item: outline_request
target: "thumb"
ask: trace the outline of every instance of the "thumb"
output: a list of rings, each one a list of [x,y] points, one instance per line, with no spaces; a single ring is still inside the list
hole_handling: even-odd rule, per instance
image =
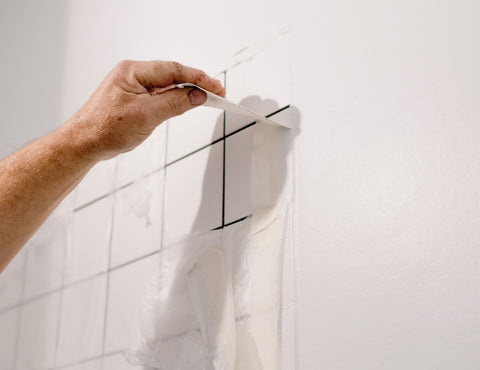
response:
[[[205,92],[198,89],[192,88],[184,89],[176,88],[165,92],[156,96],[159,100],[158,113],[161,116],[162,120],[166,120],[175,116],[180,115],[193,108],[203,104],[207,100],[207,95]]]

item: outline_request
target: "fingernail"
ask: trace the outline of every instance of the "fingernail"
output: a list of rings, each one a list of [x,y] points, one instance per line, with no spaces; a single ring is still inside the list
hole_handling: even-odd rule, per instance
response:
[[[207,97],[206,93],[198,89],[192,89],[188,94],[190,102],[193,105],[200,105],[204,103],[206,101]]]

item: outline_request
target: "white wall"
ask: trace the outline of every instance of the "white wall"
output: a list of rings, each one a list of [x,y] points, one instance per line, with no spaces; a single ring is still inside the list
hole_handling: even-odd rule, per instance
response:
[[[24,67],[37,86],[50,76],[58,87],[40,95],[26,89],[2,68],[2,73],[14,91],[35,99],[36,109],[25,112],[23,102],[3,90],[2,103],[2,149],[18,146],[40,128],[31,122],[41,116],[45,128],[67,119],[80,107],[110,68],[120,59],[174,59],[215,73],[232,63],[232,54],[246,46],[245,56],[261,52],[250,62],[231,71],[235,82],[228,93],[234,101],[255,93],[275,100],[279,106],[292,103],[301,112],[301,131],[296,141],[296,310],[290,313],[298,325],[288,335],[290,346],[299,349],[288,368],[309,369],[472,369],[480,367],[478,345],[480,338],[480,236],[479,105],[480,97],[478,5],[472,1],[336,2],[212,1],[206,2],[113,1],[52,2],[49,9],[28,2],[27,9],[50,20],[41,26],[34,22],[17,5],[3,4],[11,16],[2,11],[2,44],[8,41],[8,66],[23,66],[32,54],[39,55],[41,74]],[[109,235],[104,234],[125,213],[115,214],[139,194],[132,188],[132,194],[108,196],[88,211],[106,223],[88,225],[95,218],[75,212],[74,224],[105,249],[92,248],[91,258],[67,256],[67,276],[53,277],[42,286],[51,288],[51,295],[28,303],[29,266],[20,259],[10,268],[8,290],[4,289],[0,319],[5,351],[0,360],[9,365],[14,353],[28,355],[35,341],[25,342],[21,333],[16,345],[3,338],[23,331],[64,335],[82,329],[68,324],[70,315],[55,313],[66,309],[86,297],[93,312],[107,304],[102,299],[106,284],[112,287],[110,305],[122,296],[121,284],[134,278],[139,287],[150,260],[113,270],[106,283],[101,276],[91,281],[91,274],[157,250],[160,235],[146,231],[141,250],[108,249]],[[107,193],[127,178],[132,179],[170,159],[214,138],[217,114],[191,113],[169,127],[168,139],[161,130],[155,140],[135,153],[97,168],[76,194],[76,205]],[[48,342],[32,356],[48,366],[70,363],[73,357],[90,358],[97,353],[81,339],[61,346]],[[122,324],[127,311],[114,311],[111,327],[119,328],[121,334],[96,332],[93,325],[91,335],[103,342],[103,353],[114,352],[103,358],[104,369],[122,365],[116,351],[124,345]],[[85,284],[55,296],[55,282],[86,278]],[[33,131],[6,129],[4,122],[18,118],[20,110],[29,117],[20,122]],[[178,177],[195,167],[201,179],[207,158],[197,157]],[[48,32],[47,53],[38,53],[35,37]],[[191,192],[199,197],[188,212],[202,208],[202,187]],[[79,310],[86,325],[104,320]],[[161,178],[153,178],[144,186],[156,187],[152,194],[160,193]],[[137,163],[156,158],[139,172]],[[167,154],[157,144],[170,139]],[[126,219],[122,224],[141,224],[138,219]],[[36,317],[42,317],[43,326],[35,329]],[[24,32],[11,37],[5,36],[14,29]],[[210,122],[200,129],[192,121]],[[17,370],[27,368],[25,364],[17,361]],[[50,317],[61,317],[60,325]],[[92,369],[103,361],[93,361]]]
[[[1,1],[0,6],[0,79],[1,83],[0,98],[1,105],[0,114],[0,159],[24,146],[27,143],[47,133],[62,123],[59,116],[61,80],[63,69],[64,47],[65,11],[66,3],[59,1],[49,0],[40,2],[22,0],[18,1]]]
[[[480,169],[480,96],[478,3],[470,1],[442,1],[341,1],[331,2],[302,2],[293,6],[293,41],[294,101],[302,113],[302,132],[298,144],[299,220],[299,344],[301,369],[471,369],[479,367],[480,313]]]

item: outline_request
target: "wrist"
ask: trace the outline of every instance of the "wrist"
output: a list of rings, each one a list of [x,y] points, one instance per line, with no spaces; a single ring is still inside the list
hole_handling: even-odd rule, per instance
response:
[[[101,149],[94,135],[91,134],[88,128],[88,123],[82,121],[75,117],[73,117],[52,134],[56,145],[60,151],[74,162],[81,166],[85,166],[90,168],[100,161],[107,158],[102,153]]]

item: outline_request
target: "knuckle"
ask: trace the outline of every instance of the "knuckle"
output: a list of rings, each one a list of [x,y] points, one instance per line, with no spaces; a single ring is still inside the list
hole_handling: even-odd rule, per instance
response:
[[[176,61],[169,61],[170,65],[172,72],[172,73],[176,79],[183,79],[184,73],[184,66],[180,63]]]
[[[183,65],[180,63],[176,61],[170,61],[171,68],[175,71],[179,72],[183,70]]]
[[[128,72],[133,66],[135,62],[134,62],[130,60],[122,60],[117,64],[116,68],[119,72],[124,73]]]
[[[196,76],[196,82],[201,83],[209,79],[208,75],[204,72],[203,71],[199,71]]]
[[[136,85],[138,81],[142,84],[147,84],[146,88],[149,88],[148,83],[142,76],[141,70],[139,62],[130,60],[124,60],[117,64],[116,74],[114,74],[116,82],[125,81],[129,84]]]
[[[128,80],[132,77],[135,77],[135,62],[134,62],[130,60],[124,60],[120,62],[115,66],[113,75],[114,77],[114,81]]]

